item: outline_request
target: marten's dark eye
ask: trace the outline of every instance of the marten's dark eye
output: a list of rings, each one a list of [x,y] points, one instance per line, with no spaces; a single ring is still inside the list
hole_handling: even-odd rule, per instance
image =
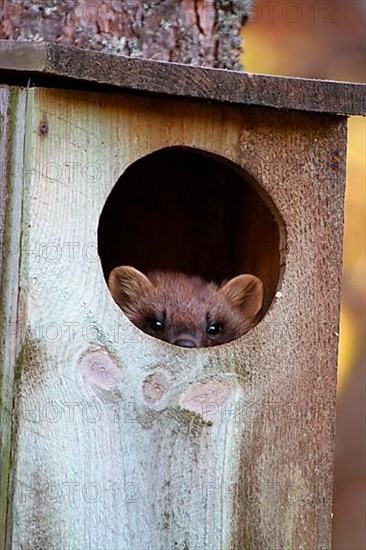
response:
[[[156,332],[158,332],[164,330],[165,326],[163,322],[159,321],[160,320],[153,318],[151,318],[147,320],[147,326],[152,330]]]
[[[208,325],[207,324],[206,330],[207,334],[211,336],[213,336],[217,335],[222,332],[223,328],[223,324],[219,323],[213,323]]]

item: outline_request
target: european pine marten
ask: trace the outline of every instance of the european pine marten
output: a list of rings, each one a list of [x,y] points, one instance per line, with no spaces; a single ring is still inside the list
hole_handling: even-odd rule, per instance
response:
[[[175,272],[152,271],[145,275],[133,267],[122,266],[113,269],[109,276],[108,285],[114,300],[132,322],[145,333],[175,345],[186,347],[205,347],[226,343],[243,335],[256,323],[262,307],[264,290],[261,280],[253,275],[245,274],[237,276],[220,286],[212,282],[208,282],[197,276],[190,276]]]

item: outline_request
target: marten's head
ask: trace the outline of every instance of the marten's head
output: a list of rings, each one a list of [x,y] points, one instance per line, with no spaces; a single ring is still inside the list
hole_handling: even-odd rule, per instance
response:
[[[220,286],[212,282],[208,282],[198,277],[172,272],[153,271],[145,275],[133,267],[123,266],[113,269],[109,277],[108,284],[113,298],[126,315],[135,325],[146,333],[169,343],[185,347],[205,347],[226,343],[243,335],[257,322],[263,303],[263,285],[260,279],[250,274],[240,275]]]

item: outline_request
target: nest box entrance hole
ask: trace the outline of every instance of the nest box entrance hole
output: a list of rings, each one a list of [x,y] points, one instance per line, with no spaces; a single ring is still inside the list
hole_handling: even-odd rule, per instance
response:
[[[154,270],[171,270],[199,276],[218,283],[243,273],[250,273],[259,277],[264,284],[265,294],[263,313],[267,310],[276,292],[280,275],[280,237],[279,216],[274,206],[255,181],[238,166],[221,157],[195,149],[183,147],[170,147],[158,151],[141,158],[128,167],[118,180],[107,200],[100,217],[98,232],[98,249],[106,281],[114,266],[130,265],[145,273]]]

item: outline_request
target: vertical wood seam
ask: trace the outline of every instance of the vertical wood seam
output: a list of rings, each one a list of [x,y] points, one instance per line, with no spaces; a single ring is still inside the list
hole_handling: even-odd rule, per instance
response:
[[[1,253],[2,258],[1,271],[1,287],[2,309],[0,319],[2,337],[0,358],[2,374],[1,384],[2,432],[1,436],[2,474],[1,492],[2,496],[0,516],[2,536],[1,544],[6,548],[11,546],[11,522],[10,518],[11,510],[12,464],[14,456],[14,448],[12,444],[14,437],[15,429],[13,423],[16,392],[16,385],[19,356],[18,350],[19,334],[19,278],[22,212],[24,125],[24,93],[14,88],[4,88],[5,100],[1,107],[5,106],[7,110],[6,118],[4,123],[3,136],[6,141],[4,146],[2,159],[4,174],[2,185],[7,186],[3,193],[4,199],[4,229]]]

